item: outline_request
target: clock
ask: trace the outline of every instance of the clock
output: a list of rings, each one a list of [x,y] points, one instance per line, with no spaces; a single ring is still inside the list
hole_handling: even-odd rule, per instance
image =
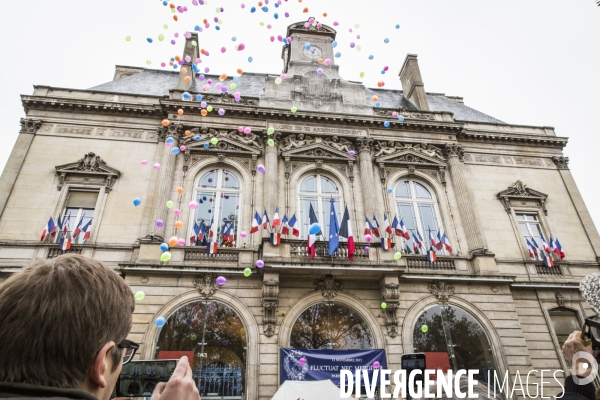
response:
[[[309,58],[312,59],[317,59],[321,57],[322,55],[322,51],[319,47],[313,46],[309,49],[304,48],[304,55]]]

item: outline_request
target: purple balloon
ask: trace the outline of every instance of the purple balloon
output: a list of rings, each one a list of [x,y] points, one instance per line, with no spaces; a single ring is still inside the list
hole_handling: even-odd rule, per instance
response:
[[[302,358],[301,357],[298,361],[301,366],[304,366],[306,363],[306,359]]]
[[[377,361],[376,360],[373,364],[373,368],[376,369],[380,368],[380,363]]]
[[[159,227],[163,227],[164,225],[164,221],[159,219],[159,220],[156,221],[156,226]]]
[[[216,283],[220,286],[222,286],[226,284],[227,282],[226,278],[222,277],[224,276],[220,276],[216,278]]]
[[[365,246],[364,249],[365,252],[369,252],[370,248],[369,246]]]
[[[348,153],[349,156],[354,157],[356,154],[356,152],[352,150],[351,149]]]
[[[229,341],[227,340],[223,340],[222,342],[222,346],[227,347],[229,345]]]
[[[264,266],[264,261],[260,260],[257,260],[255,264],[257,268],[263,268]]]
[[[267,172],[266,171],[265,167],[261,164],[260,163],[257,167],[257,171],[263,173]]]

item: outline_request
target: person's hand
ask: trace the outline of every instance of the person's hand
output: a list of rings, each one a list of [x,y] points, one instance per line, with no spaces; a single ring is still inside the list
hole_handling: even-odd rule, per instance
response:
[[[591,344],[585,346],[582,342],[581,335],[581,331],[575,331],[570,334],[562,349],[563,356],[568,363],[571,364],[574,355],[578,352],[586,352],[592,355],[592,348]],[[587,377],[592,369],[588,361],[582,358],[577,360],[576,365],[572,365],[573,372],[578,376]],[[587,367],[583,367],[587,365]]]
[[[201,400],[197,387],[192,377],[192,373],[187,356],[183,356],[179,361],[176,368],[168,382],[159,382],[155,388],[151,397],[151,400]]]

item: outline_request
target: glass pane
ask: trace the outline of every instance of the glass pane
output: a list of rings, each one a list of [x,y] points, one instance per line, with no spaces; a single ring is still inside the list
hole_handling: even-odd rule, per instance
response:
[[[399,198],[411,198],[409,182],[407,181],[403,181],[398,184],[395,191],[395,196]]]
[[[525,215],[523,214],[516,214],[517,220],[521,221],[524,220],[525,220]]]
[[[206,245],[206,241],[210,238],[208,236],[209,234],[210,224],[213,217],[219,217],[215,215],[216,197],[215,199],[216,192],[199,192],[197,195],[198,208],[196,209],[195,216],[196,222],[200,227],[203,222],[205,229],[205,239],[200,243],[195,244],[199,246],[202,245]]]
[[[426,310],[418,319],[413,332],[414,352],[425,352],[427,359],[427,369],[451,369],[455,372],[461,369],[472,369],[479,370],[479,374],[475,375],[477,380],[487,382],[487,370],[495,370],[495,363],[492,355],[491,346],[483,329],[473,317],[465,311],[456,307],[448,305],[442,306],[437,305]]]
[[[320,223],[321,223],[322,217],[319,216],[318,202],[316,197],[301,197],[300,200],[300,210],[299,214],[300,234],[301,239],[307,239],[308,235],[309,219],[309,207],[311,203]]]
[[[431,229],[431,232],[435,239],[439,228],[433,204],[418,204],[423,230],[422,235],[423,233],[426,245],[426,249],[430,249],[431,243],[429,236],[429,229]]]
[[[317,193],[317,186],[316,175],[312,175],[307,177],[306,177],[302,182],[300,186],[300,191],[304,193]]]
[[[372,335],[366,322],[353,310],[347,307],[334,303],[329,307],[322,302],[306,309],[298,318],[293,326],[290,341],[290,347],[294,348],[315,349],[325,349],[332,348],[337,350],[346,349],[372,349]]]
[[[538,221],[537,215],[525,215],[525,218],[530,221]]]
[[[187,352],[193,352],[193,377],[202,396],[206,398],[208,393],[214,393],[220,398],[241,399],[245,385],[246,350],[247,346],[246,332],[241,320],[233,309],[221,303],[213,302],[201,302],[189,304],[181,308],[168,318],[167,322],[161,330],[156,348],[155,358],[179,358]]]
[[[535,224],[529,223],[528,225],[531,232],[535,237],[541,237],[542,235],[541,228],[539,224]]]
[[[432,199],[432,196],[428,189],[427,189],[422,185],[416,182],[414,182],[415,192],[416,198],[419,199]]]
[[[221,188],[231,189],[235,190],[239,190],[240,188],[240,182],[237,176],[230,171],[226,170],[223,170],[221,186]]]
[[[581,331],[581,326],[576,313],[570,310],[550,310],[549,314],[554,327],[554,331],[557,337],[559,343],[559,347],[562,348],[569,335],[574,331]]]
[[[95,208],[98,196],[98,192],[90,192],[70,191],[67,203],[67,208],[86,208],[93,209]]]
[[[528,238],[531,237],[531,236],[527,227],[527,224],[525,223],[519,223],[520,230],[524,237]]]
[[[329,178],[325,176],[321,176],[321,194],[339,194],[339,189],[335,182]]]
[[[216,168],[215,170],[211,170],[203,175],[200,179],[199,182],[199,187],[202,188],[216,188],[217,186],[217,181],[218,171]]]
[[[237,239],[238,222],[239,212],[239,203],[240,193],[229,193],[225,192],[220,194],[219,228],[220,235],[219,240],[220,246],[227,247],[234,247]],[[233,224],[232,230],[227,229]]]
[[[416,236],[417,223],[416,218],[414,211],[413,205],[410,203],[400,203],[400,202],[396,204],[399,218],[402,218],[408,231],[410,235],[410,240],[402,239],[404,242],[404,251],[410,254],[414,253],[414,243],[412,237],[413,232]]]

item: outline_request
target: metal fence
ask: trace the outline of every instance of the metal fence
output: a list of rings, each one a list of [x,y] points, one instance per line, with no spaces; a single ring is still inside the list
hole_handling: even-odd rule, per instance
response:
[[[241,366],[236,367],[232,366],[213,366],[208,366],[202,369],[201,376],[198,375],[198,369],[193,369],[194,379],[198,384],[198,389],[203,399],[242,399],[244,390],[243,379],[245,372]]]

